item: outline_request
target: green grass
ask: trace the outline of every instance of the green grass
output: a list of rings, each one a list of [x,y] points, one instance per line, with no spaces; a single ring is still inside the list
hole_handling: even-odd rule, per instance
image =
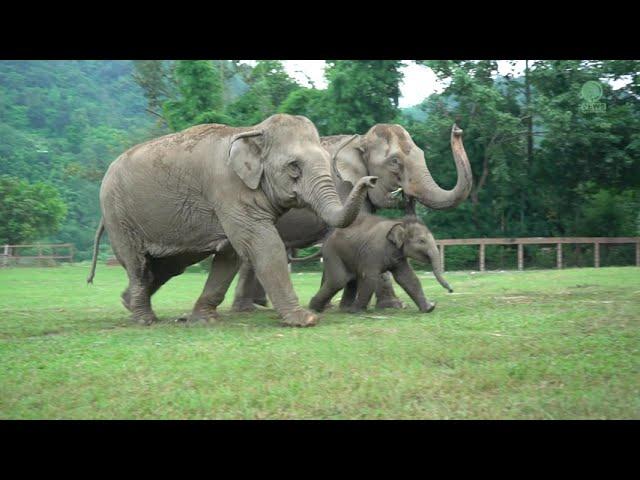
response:
[[[0,418],[254,418],[287,419],[404,418],[444,419],[487,418],[544,419],[603,418],[640,418],[640,268],[630,267],[472,274],[450,273],[446,275],[456,293],[448,295],[429,274],[421,274],[427,297],[439,303],[433,314],[419,315],[413,303],[405,310],[349,315],[327,311],[316,328],[294,329],[280,326],[275,312],[270,309],[253,314],[230,314],[231,291],[221,309],[225,320],[210,326],[182,326],[170,320],[189,310],[204,285],[205,274],[187,273],[170,281],[154,298],[154,307],[163,323],[150,327],[133,325],[118,298],[127,281],[122,268],[99,265],[94,286],[85,285],[87,265],[52,268],[0,269]],[[293,274],[294,285],[303,304],[307,304],[319,285],[319,273]]]

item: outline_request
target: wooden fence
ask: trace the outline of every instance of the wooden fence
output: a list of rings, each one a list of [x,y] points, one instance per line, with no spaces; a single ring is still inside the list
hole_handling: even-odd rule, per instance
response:
[[[69,243],[63,244],[44,244],[22,245],[5,245],[0,256],[0,266],[6,266],[16,264],[22,259],[34,259],[40,263],[44,260],[50,259],[55,260],[66,260],[73,263],[74,249],[74,245]],[[37,255],[20,255],[20,249],[36,249]],[[60,249],[67,249],[67,255],[59,253]],[[43,254],[44,250],[50,250],[51,254]]]
[[[517,245],[518,270],[523,270],[524,266],[524,258],[523,245],[556,245],[556,264],[559,269],[563,267],[562,244],[594,244],[594,267],[600,267],[600,244],[635,244],[635,262],[636,266],[640,266],[640,237],[530,237],[528,238],[481,238],[459,239],[447,239],[435,240],[439,247],[443,271],[445,267],[445,250],[446,246],[460,245],[479,245],[479,271],[485,271],[485,247],[488,245]]]

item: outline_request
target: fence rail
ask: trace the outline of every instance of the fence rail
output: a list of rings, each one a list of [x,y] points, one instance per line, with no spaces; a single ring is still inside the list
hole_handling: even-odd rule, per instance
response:
[[[73,263],[74,251],[74,245],[70,243],[62,244],[38,244],[4,245],[0,258],[0,267],[10,265],[14,263],[18,263],[20,259],[35,259],[39,261],[48,259],[59,260],[67,260]],[[20,249],[27,249],[37,249],[37,255],[19,255]],[[58,249],[67,249],[67,255],[57,254]],[[43,254],[44,249],[49,249],[52,254]]]
[[[524,266],[524,245],[556,245],[556,265],[560,270],[563,266],[562,244],[594,244],[594,267],[600,267],[600,244],[635,244],[635,262],[636,266],[640,266],[640,237],[528,237],[526,238],[480,238],[458,239],[446,239],[436,240],[440,251],[440,256],[443,269],[445,268],[445,246],[466,245],[479,245],[479,271],[485,271],[485,247],[488,245],[517,245],[518,270],[523,270]]]

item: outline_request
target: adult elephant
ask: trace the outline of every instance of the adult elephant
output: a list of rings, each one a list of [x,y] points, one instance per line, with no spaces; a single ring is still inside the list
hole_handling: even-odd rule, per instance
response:
[[[423,150],[416,145],[410,135],[402,126],[393,124],[379,124],[374,126],[364,135],[340,135],[321,138],[321,143],[332,155],[334,181],[341,197],[345,198],[361,178],[370,175],[378,176],[379,182],[367,192],[367,200],[362,208],[372,214],[377,208],[399,208],[400,196],[391,194],[401,188],[406,198],[415,199],[427,207],[437,210],[453,208],[466,199],[472,187],[472,173],[462,140],[462,130],[454,124],[451,131],[451,146],[457,173],[457,182],[452,190],[442,189],[434,180],[426,164]],[[319,242],[328,235],[331,228],[309,209],[292,209],[277,221],[276,227],[287,248],[304,248]],[[241,268],[233,306],[235,311],[249,311],[255,308],[254,303],[267,305],[264,290],[257,279],[250,264],[244,263]],[[399,307],[400,301],[394,293],[390,276],[385,274],[376,291],[376,308]]]
[[[251,263],[285,324],[299,326],[314,325],[318,317],[300,306],[290,280],[285,247],[274,225],[278,217],[291,208],[308,207],[329,225],[336,227],[348,226],[356,217],[368,189],[375,185],[375,176],[361,178],[343,205],[337,193],[330,171],[330,155],[321,145],[317,130],[311,121],[302,116],[274,115],[254,127],[236,128],[216,124],[200,125],[141,144],[127,151],[111,164],[102,182],[100,197],[103,218],[97,232],[92,269],[88,281],[93,279],[99,240],[104,228],[108,232],[115,255],[128,272],[129,286],[122,295],[123,304],[132,312],[135,320],[148,325],[158,320],[151,307],[150,298],[168,279],[183,272],[186,267],[202,260],[216,251],[204,290],[193,309],[190,319],[206,319],[213,317],[239,267],[239,257]]]

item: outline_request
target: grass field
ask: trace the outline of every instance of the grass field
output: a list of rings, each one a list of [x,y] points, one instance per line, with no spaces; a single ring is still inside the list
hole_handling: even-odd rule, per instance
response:
[[[592,268],[498,273],[450,273],[446,275],[456,293],[448,295],[429,274],[421,274],[427,297],[439,303],[433,314],[420,315],[412,303],[406,310],[349,315],[328,311],[316,328],[296,329],[280,327],[275,312],[270,309],[253,314],[230,314],[231,290],[221,310],[225,319],[213,325],[183,326],[171,320],[191,308],[204,283],[205,274],[187,273],[170,281],[154,298],[154,306],[163,323],[150,327],[133,325],[118,299],[127,279],[122,268],[99,265],[94,286],[84,284],[88,266],[2,269],[0,277],[0,419],[115,418],[386,419],[508,418],[513,419],[640,418],[640,270],[636,267]],[[307,304],[319,285],[319,273],[293,274],[294,285],[303,304]]]

